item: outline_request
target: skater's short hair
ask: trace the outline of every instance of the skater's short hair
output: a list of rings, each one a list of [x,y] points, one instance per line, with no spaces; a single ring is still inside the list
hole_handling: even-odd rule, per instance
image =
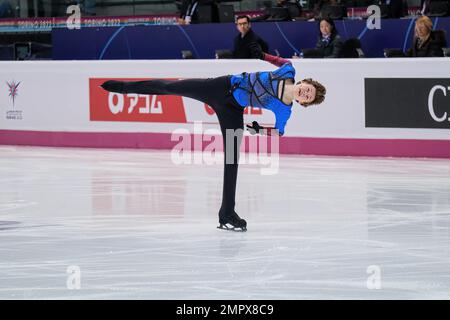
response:
[[[316,91],[315,98],[314,100],[308,103],[304,103],[301,105],[306,106],[317,104],[321,104],[324,101],[326,93],[326,88],[320,83],[310,78],[306,78],[296,83],[299,84],[302,82],[304,82],[311,85],[315,87]]]

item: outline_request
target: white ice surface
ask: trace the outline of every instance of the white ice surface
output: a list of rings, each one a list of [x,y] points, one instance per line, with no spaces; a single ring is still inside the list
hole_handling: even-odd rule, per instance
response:
[[[218,209],[221,201],[222,165],[173,165],[169,152],[135,150],[45,148],[0,146],[0,299],[342,299],[450,299],[450,160],[293,156],[281,156],[279,174],[263,177],[258,165],[241,165],[238,179],[237,212],[248,221],[248,233],[235,233],[216,229]],[[81,269],[80,290],[67,288],[68,266],[77,266]],[[368,289],[367,281],[375,276],[367,272],[370,265],[380,269],[380,289]]]

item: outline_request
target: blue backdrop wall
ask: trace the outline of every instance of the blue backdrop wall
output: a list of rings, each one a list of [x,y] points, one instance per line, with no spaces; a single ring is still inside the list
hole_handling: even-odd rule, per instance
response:
[[[196,58],[207,59],[214,59],[216,49],[231,49],[234,37],[238,34],[234,24],[206,24],[182,26],[175,25],[165,26],[158,26],[154,25],[90,28],[83,28],[79,30],[59,29],[53,29],[52,33],[53,53],[53,58],[57,60],[65,60],[78,59],[82,60],[111,59],[181,59],[181,50],[191,50]],[[371,30],[367,29],[365,20],[348,20],[336,21],[336,26],[341,36],[345,39],[355,37],[361,40],[363,49],[367,57],[383,57],[383,48],[402,48],[406,50],[410,47],[414,31],[414,19],[386,19],[382,21],[381,30]],[[282,57],[290,57],[301,49],[314,47],[318,36],[318,22],[261,22],[253,24],[253,30],[269,43],[269,50],[273,55],[278,51]],[[450,18],[433,18],[434,28],[446,30],[448,43],[450,47]]]

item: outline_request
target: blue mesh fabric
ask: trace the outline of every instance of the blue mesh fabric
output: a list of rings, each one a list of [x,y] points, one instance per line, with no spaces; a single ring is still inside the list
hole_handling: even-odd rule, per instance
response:
[[[270,110],[275,114],[276,121],[275,128],[279,129],[280,134],[284,134],[284,128],[292,112],[292,104],[288,105],[284,104],[277,96],[277,89],[280,81],[288,79],[295,81],[295,70],[291,63],[286,63],[277,70],[270,72],[243,73],[241,74],[231,76],[231,82],[233,89],[233,95],[237,102],[243,107],[249,106],[262,108]]]

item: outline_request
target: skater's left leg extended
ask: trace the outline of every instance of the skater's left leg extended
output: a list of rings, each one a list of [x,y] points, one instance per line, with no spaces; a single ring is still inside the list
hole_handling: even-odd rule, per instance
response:
[[[161,95],[175,95],[189,97],[206,103],[212,107],[216,113],[219,121],[224,143],[224,170],[222,204],[219,213],[219,228],[236,231],[246,231],[247,225],[246,221],[240,218],[235,211],[235,200],[239,155],[239,148],[241,143],[243,132],[243,116],[244,108],[239,105],[232,96],[230,78],[227,76],[215,78],[201,79],[169,80],[163,80],[159,79],[142,81],[129,81],[131,82],[110,80],[102,84],[103,88],[108,91],[122,93],[152,94]]]
[[[100,86],[107,91],[120,93],[124,94],[129,93],[155,95],[174,95],[187,97],[204,102],[212,106],[217,104],[224,95],[223,89],[224,85],[228,79],[227,77],[221,77],[217,78],[193,79],[170,80],[162,79],[156,79],[140,81],[124,81],[108,80]]]

